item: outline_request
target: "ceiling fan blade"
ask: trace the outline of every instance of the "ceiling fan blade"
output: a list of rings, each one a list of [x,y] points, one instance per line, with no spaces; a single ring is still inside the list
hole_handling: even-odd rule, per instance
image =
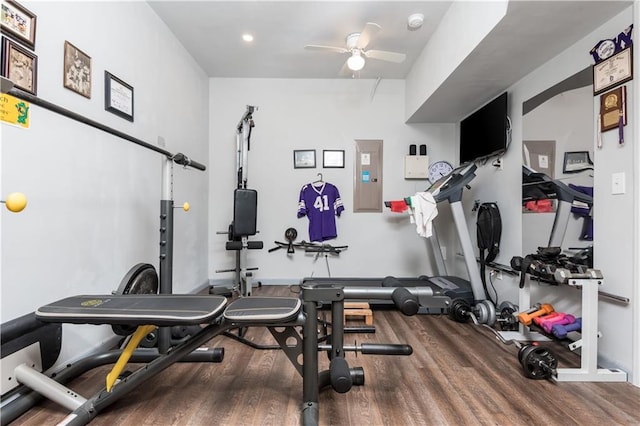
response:
[[[346,49],[341,47],[330,46],[316,45],[307,45],[306,44],[305,49],[310,50],[331,51],[339,53],[346,53],[350,52]]]
[[[406,58],[406,54],[402,53],[393,52],[377,50],[370,50],[368,51],[362,51],[365,57],[375,59],[387,61],[392,62],[399,63],[403,62]]]
[[[356,47],[360,49],[364,49],[377,34],[381,30],[381,26],[375,23],[367,22],[362,32],[361,32],[357,42]]]

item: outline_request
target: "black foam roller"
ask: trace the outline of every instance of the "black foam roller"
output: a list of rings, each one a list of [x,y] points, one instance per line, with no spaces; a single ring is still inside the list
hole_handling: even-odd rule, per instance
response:
[[[398,287],[393,291],[392,295],[392,299],[396,307],[405,315],[410,316],[414,315],[418,312],[419,308],[419,304],[417,298],[410,293],[406,288],[402,287]]]

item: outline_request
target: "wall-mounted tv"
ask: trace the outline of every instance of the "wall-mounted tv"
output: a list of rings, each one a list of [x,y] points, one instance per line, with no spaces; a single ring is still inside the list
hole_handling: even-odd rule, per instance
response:
[[[505,92],[488,103],[461,121],[460,126],[460,164],[484,160],[496,155],[500,155],[506,151],[509,141],[508,135],[510,128],[508,116],[507,101],[507,92]]]

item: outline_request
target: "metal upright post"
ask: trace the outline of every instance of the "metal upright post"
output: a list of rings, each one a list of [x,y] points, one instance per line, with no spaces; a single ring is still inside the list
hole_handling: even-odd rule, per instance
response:
[[[160,255],[159,284],[160,294],[172,294],[173,241],[173,159],[168,157],[163,160],[162,181],[162,194],[160,206],[161,211],[160,218]],[[170,329],[166,327],[160,327],[158,330],[158,351],[162,354],[167,353],[170,347],[170,342],[171,338]]]

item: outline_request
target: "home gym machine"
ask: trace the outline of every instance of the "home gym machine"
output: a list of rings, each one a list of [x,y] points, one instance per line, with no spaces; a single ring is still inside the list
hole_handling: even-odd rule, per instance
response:
[[[329,282],[346,286],[401,286],[408,287],[417,286],[429,288],[431,292],[430,302],[422,305],[419,313],[424,314],[448,312],[453,299],[465,300],[471,305],[486,299],[485,293],[476,260],[462,205],[462,199],[463,191],[475,177],[476,164],[469,164],[458,167],[448,175],[440,178],[426,190],[431,193],[438,204],[449,203],[464,256],[466,268],[471,279],[468,281],[459,277],[447,275],[446,268],[434,226],[434,233],[429,239],[435,259],[437,275],[432,277],[422,276],[415,278],[397,278],[393,277],[379,278],[305,278],[302,283],[316,283]],[[391,202],[385,201],[385,206],[390,207]],[[405,198],[404,203],[411,202]]]
[[[226,250],[235,252],[235,268],[229,269],[216,270],[217,273],[228,272],[235,272],[232,290],[237,292],[242,296],[251,296],[253,284],[253,271],[258,269],[247,267],[248,250],[263,249],[263,241],[249,241],[250,236],[256,235],[257,211],[257,190],[247,189],[248,171],[248,156],[250,149],[250,143],[251,133],[254,126],[253,114],[258,108],[247,104],[246,110],[236,128],[236,144],[237,186],[234,192],[233,220],[229,226],[227,232],[218,232],[218,234],[228,234],[228,240],[225,246]],[[211,294],[222,293],[228,293],[226,289],[221,290],[213,286],[209,288]]]

